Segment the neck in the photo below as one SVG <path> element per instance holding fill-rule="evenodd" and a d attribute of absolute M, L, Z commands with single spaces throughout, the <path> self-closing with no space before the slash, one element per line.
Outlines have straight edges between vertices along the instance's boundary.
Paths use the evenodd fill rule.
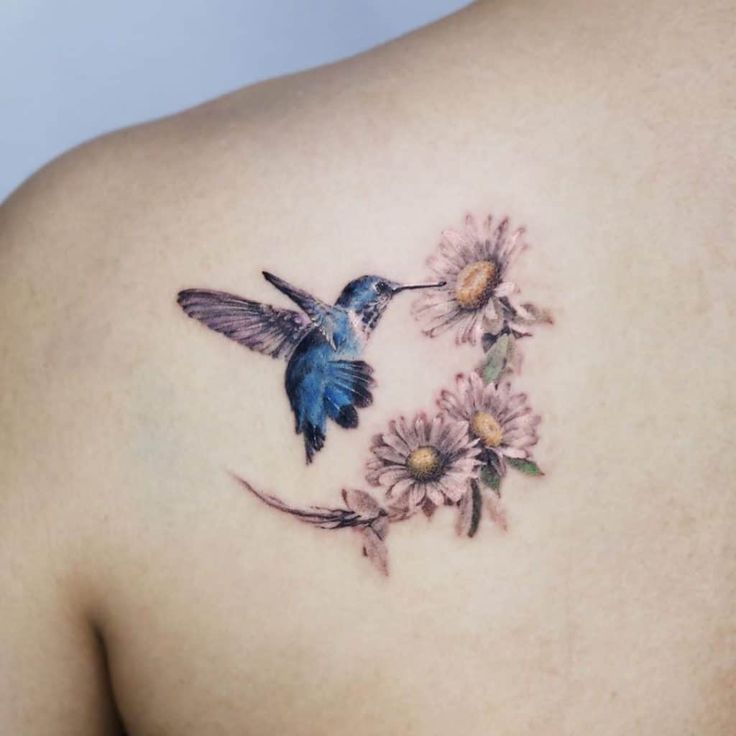
<path fill-rule="evenodd" d="M 356 328 L 367 337 L 375 328 L 381 316 L 383 311 L 378 304 L 371 304 L 358 311 L 354 310 L 350 310 L 351 320 Z"/>

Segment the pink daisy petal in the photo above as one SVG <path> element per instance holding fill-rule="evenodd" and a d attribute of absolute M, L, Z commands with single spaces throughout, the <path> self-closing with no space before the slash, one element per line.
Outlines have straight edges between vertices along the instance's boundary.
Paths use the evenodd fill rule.
<path fill-rule="evenodd" d="M 461 320 L 463 316 L 459 310 L 455 310 L 445 315 L 434 323 L 427 326 L 424 329 L 425 334 L 433 336 L 445 331 L 454 324 Z"/>
<path fill-rule="evenodd" d="M 417 439 L 419 445 L 423 445 L 427 443 L 427 416 L 423 413 L 419 413 L 415 420 L 414 427 Z"/>
<path fill-rule="evenodd" d="M 458 502 L 462 497 L 466 491 L 466 487 L 465 483 L 459 484 L 451 484 L 444 483 L 442 489 L 445 496 L 454 502 Z"/>
<path fill-rule="evenodd" d="M 516 283 L 509 281 L 503 281 L 494 288 L 494 296 L 498 298 L 511 296 L 517 289 Z"/>
<path fill-rule="evenodd" d="M 425 489 L 424 485 L 415 484 L 409 489 L 408 498 L 408 506 L 413 507 L 419 506 L 425 497 Z"/>
<path fill-rule="evenodd" d="M 519 459 L 525 459 L 528 455 L 527 451 L 521 448 L 501 446 L 503 447 L 499 448 L 501 454 L 507 457 Z"/>
<path fill-rule="evenodd" d="M 487 323 L 498 321 L 499 317 L 499 313 L 496 307 L 496 303 L 494 299 L 490 299 L 485 306 L 484 310 L 481 313 L 485 319 Z"/>
<path fill-rule="evenodd" d="M 485 242 L 482 238 L 478 238 L 473 245 L 471 252 L 472 254 L 473 260 L 479 261 L 488 260 L 488 253 Z"/>
<path fill-rule="evenodd" d="M 395 433 L 387 433 L 381 436 L 384 444 L 385 445 L 392 448 L 398 453 L 405 457 L 408 455 L 411 451 L 406 443 Z"/>
<path fill-rule="evenodd" d="M 379 471 L 377 475 L 381 485 L 388 486 L 393 486 L 399 481 L 408 477 L 409 477 L 409 472 L 405 466 L 392 465 L 390 466 L 386 466 L 383 470 Z"/>
<path fill-rule="evenodd" d="M 438 415 L 433 418 L 430 428 L 428 440 L 428 445 L 437 447 L 444 421 L 440 415 Z"/>
<path fill-rule="evenodd" d="M 464 254 L 470 244 L 464 235 L 453 230 L 447 230 L 442 233 L 442 240 L 440 241 L 439 250 L 445 257 L 460 268 L 466 265 Z"/>
<path fill-rule="evenodd" d="M 432 503 L 438 506 L 444 504 L 444 499 L 443 494 L 437 484 L 430 484 L 427 489 L 427 494 L 428 498 L 432 501 Z"/>
<path fill-rule="evenodd" d="M 462 263 L 458 256 L 457 252 L 453 251 L 453 253 L 445 252 L 440 251 L 434 254 L 427 259 L 427 265 L 436 273 L 444 275 L 447 274 L 458 274 L 462 268 Z"/>
<path fill-rule="evenodd" d="M 506 269 L 508 269 L 515 263 L 519 256 L 526 248 L 526 244 L 519 238 L 509 249 L 504 257 L 506 265 Z"/>
<path fill-rule="evenodd" d="M 536 444 L 538 440 L 538 438 L 532 435 L 525 435 L 527 436 L 510 438 L 507 436 L 504 437 L 504 442 L 509 446 L 518 447 L 524 449 L 530 448 Z"/>
<path fill-rule="evenodd" d="M 501 251 L 505 244 L 509 223 L 508 216 L 500 221 L 493 235 L 493 245 L 497 252 Z"/>
<path fill-rule="evenodd" d="M 409 425 L 405 417 L 401 416 L 396 427 L 397 436 L 399 436 L 407 445 L 410 451 L 416 449 L 418 445 L 416 435 L 413 426 Z"/>
<path fill-rule="evenodd" d="M 415 483 L 414 478 L 408 477 L 398 481 L 387 491 L 387 496 L 392 497 L 399 498 L 411 488 Z"/>
<path fill-rule="evenodd" d="M 393 447 L 383 446 L 374 448 L 373 451 L 376 456 L 377 457 L 385 461 L 398 464 L 404 464 L 406 460 L 406 454 L 401 453 L 396 451 Z"/>

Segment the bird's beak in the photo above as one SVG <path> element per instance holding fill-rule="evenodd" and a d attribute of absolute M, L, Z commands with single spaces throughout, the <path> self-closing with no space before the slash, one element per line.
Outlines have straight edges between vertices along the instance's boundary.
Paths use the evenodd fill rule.
<path fill-rule="evenodd" d="M 442 287 L 446 285 L 446 281 L 441 281 L 437 282 L 420 284 L 413 284 L 399 285 L 393 289 L 394 294 L 407 290 L 421 289 L 432 288 L 437 288 Z"/>

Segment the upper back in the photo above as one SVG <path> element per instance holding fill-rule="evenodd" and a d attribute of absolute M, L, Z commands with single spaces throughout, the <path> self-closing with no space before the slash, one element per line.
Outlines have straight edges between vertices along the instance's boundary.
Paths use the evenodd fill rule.
<path fill-rule="evenodd" d="M 734 252 L 733 7 L 713 3 L 690 8 L 654 3 L 591 8 L 583 4 L 480 4 L 440 25 L 341 64 L 257 86 L 172 118 L 96 141 L 56 163 L 11 198 L 0 215 L 0 299 L 3 303 L 2 502 L 3 578 L 13 590 L 3 634 L 17 642 L 9 655 L 17 699 L 0 716 L 27 734 L 49 732 L 36 699 L 48 692 L 49 721 L 73 734 L 111 723 L 114 715 L 99 712 L 101 661 L 70 665 L 96 649 L 85 632 L 98 632 L 104 644 L 115 700 L 130 733 L 371 733 L 724 734 L 734 730 L 734 481 L 736 470 L 730 440 L 734 426 Z M 271 271 L 329 307 L 352 278 L 375 273 L 400 283 L 438 277 L 425 263 L 447 228 L 461 230 L 467 212 L 526 227 L 527 248 L 506 275 L 521 291 L 511 301 L 545 307 L 555 319 L 517 342 L 525 361 L 509 380 L 542 419 L 533 458 L 545 476 L 506 472 L 500 501 L 471 538 L 453 531 L 462 507 L 393 519 L 377 553 L 349 528 L 325 532 L 261 501 L 276 498 L 311 515 L 361 505 L 342 488 L 368 492 L 392 515 L 384 484 L 374 487 L 377 435 L 391 436 L 393 420 L 438 412 L 436 397 L 484 360 L 483 345 L 453 342 L 454 329 L 428 338 L 410 295 L 396 294 L 365 346 L 367 404 L 356 404 L 358 427 L 347 429 L 327 416 L 325 443 L 308 466 L 284 385 L 285 360 L 256 354 L 186 318 L 175 300 L 183 288 L 219 290 L 282 309 L 301 310 L 260 276 Z M 71 672 L 88 683 L 79 714 L 60 710 Z M 35 665 L 47 672 L 48 690 L 28 691 Z M 30 642 L 47 641 L 52 662 Z M 53 630 L 74 633 L 57 643 Z"/>

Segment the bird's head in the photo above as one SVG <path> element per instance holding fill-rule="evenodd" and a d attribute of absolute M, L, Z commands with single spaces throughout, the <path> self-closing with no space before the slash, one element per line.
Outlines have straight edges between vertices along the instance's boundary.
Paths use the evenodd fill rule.
<path fill-rule="evenodd" d="M 351 281 L 343 289 L 335 305 L 354 312 L 362 316 L 367 324 L 373 327 L 393 297 L 400 292 L 409 290 L 442 287 L 444 282 L 412 284 L 402 284 L 376 275 L 365 275 Z"/>

